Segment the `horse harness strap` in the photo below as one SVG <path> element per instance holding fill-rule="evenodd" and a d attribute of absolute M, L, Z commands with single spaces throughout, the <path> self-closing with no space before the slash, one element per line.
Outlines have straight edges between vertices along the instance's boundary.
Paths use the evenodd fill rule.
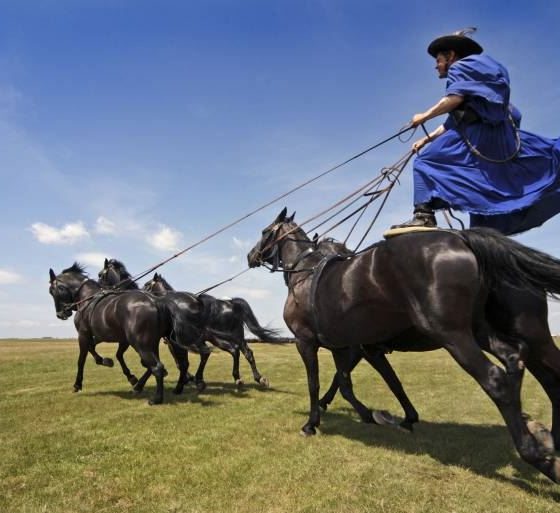
<path fill-rule="evenodd" d="M 111 295 L 116 295 L 120 293 L 120 291 L 114 291 L 102 290 L 95 295 L 89 303 L 88 303 L 80 310 L 78 312 L 82 317 L 87 310 L 90 309 L 89 316 L 90 320 L 96 307 L 102 299 Z"/>
<path fill-rule="evenodd" d="M 313 275 L 310 293 L 310 305 L 313 323 L 313 327 L 317 338 L 320 344 L 328 347 L 328 342 L 325 336 L 321 332 L 316 306 L 317 292 L 319 281 L 326 267 L 333 261 L 340 261 L 348 259 L 350 257 L 337 254 L 333 255 L 325 256 L 316 267 Z"/>

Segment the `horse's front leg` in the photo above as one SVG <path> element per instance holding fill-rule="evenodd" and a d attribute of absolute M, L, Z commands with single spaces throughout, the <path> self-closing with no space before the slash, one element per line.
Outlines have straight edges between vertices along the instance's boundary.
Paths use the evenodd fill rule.
<path fill-rule="evenodd" d="M 320 423 L 319 394 L 319 385 L 318 346 L 314 340 L 310 339 L 303 340 L 298 338 L 296 342 L 296 346 L 305 366 L 308 380 L 308 389 L 310 401 L 310 408 L 309 417 L 307 423 L 303 426 L 301 431 L 303 435 L 307 436 L 316 434 L 316 429 Z"/>
<path fill-rule="evenodd" d="M 73 387 L 73 391 L 78 392 L 82 390 L 84 368 L 88 352 L 89 352 L 94 343 L 92 337 L 84 333 L 79 333 L 78 337 L 79 349 L 79 353 L 77 365 L 77 372 L 75 382 Z"/>
<path fill-rule="evenodd" d="M 113 367 L 114 363 L 112 359 L 103 357 L 97 353 L 96 349 L 95 348 L 94 342 L 93 341 L 89 348 L 89 353 L 91 354 L 94 359 L 96 364 L 99 365 L 109 367 Z"/>

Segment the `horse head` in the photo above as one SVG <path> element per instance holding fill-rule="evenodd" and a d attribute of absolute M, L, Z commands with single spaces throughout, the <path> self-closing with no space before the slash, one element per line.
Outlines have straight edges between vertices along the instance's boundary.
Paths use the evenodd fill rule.
<path fill-rule="evenodd" d="M 153 278 L 144 284 L 142 290 L 157 295 L 165 294 L 166 292 L 174 290 L 172 286 L 164 279 L 162 275 L 156 272 Z"/>
<path fill-rule="evenodd" d="M 118 286 L 123 289 L 138 289 L 137 285 L 132 281 L 132 277 L 122 262 L 116 259 L 106 259 L 105 260 L 103 269 L 98 273 L 99 283 L 101 286 L 106 288 L 111 287 Z"/>
<path fill-rule="evenodd" d="M 287 208 L 285 207 L 280 213 L 274 221 L 263 230 L 261 238 L 257 243 L 250 251 L 247 256 L 249 267 L 254 268 L 267 263 L 271 265 L 273 270 L 276 270 L 283 265 L 281 250 L 284 242 L 288 240 L 292 240 L 296 242 L 311 242 L 302 229 L 294 222 L 295 212 L 290 216 L 287 216 Z M 288 235 L 294 235 L 296 238 L 288 239 Z"/>
<path fill-rule="evenodd" d="M 84 283 L 90 279 L 84 271 L 84 267 L 75 262 L 71 267 L 63 270 L 60 274 L 56 275 L 52 269 L 49 269 L 49 279 L 50 281 L 49 292 L 54 301 L 56 314 L 59 319 L 66 320 L 72 315 L 72 310 L 76 308 L 73 304 L 76 300 L 79 290 Z"/>

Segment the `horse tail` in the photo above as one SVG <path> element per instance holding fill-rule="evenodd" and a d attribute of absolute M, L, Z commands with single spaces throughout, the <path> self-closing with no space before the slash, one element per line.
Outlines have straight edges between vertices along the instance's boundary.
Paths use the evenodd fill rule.
<path fill-rule="evenodd" d="M 556 299 L 560 293 L 560 260 L 545 253 L 521 244 L 514 240 L 494 230 L 486 228 L 473 228 L 459 232 L 461 237 L 474 254 L 485 282 L 492 289 L 499 285 L 505 285 L 516 289 L 530 292 L 538 296 L 542 296 L 543 292 Z"/>
<path fill-rule="evenodd" d="M 240 313 L 243 322 L 247 328 L 263 342 L 276 343 L 284 342 L 284 340 L 278 336 L 278 330 L 262 327 L 259 323 L 250 306 L 247 301 L 241 298 L 233 298 L 232 301 L 235 310 Z"/>

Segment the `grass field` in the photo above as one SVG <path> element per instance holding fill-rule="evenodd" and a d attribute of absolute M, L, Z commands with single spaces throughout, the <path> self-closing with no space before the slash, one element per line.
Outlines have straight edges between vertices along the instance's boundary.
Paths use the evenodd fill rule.
<path fill-rule="evenodd" d="M 294 345 L 252 345 L 260 371 L 270 379 L 272 386 L 268 391 L 251 382 L 249 365 L 242 361 L 242 373 L 247 385 L 238 392 L 231 380 L 231 357 L 216 350 L 207 364 L 207 391 L 198 395 L 190 385 L 181 397 L 170 393 L 177 374 L 165 349 L 167 404 L 151 408 L 146 402 L 154 387 L 152 380 L 142 396 L 133 395 L 118 366 L 111 369 L 96 366 L 91 358 L 86 365 L 83 393 L 71 394 L 76 369 L 77 343 L 58 341 L 0 341 L 0 513 L 207 512 L 325 512 L 470 512 L 559 512 L 560 486 L 553 484 L 519 459 L 494 405 L 443 351 L 424 354 L 394 354 L 389 356 L 422 418 L 412 436 L 395 428 L 363 425 L 340 397 L 322 417 L 321 434 L 310 439 L 298 435 L 306 417 L 308 404 L 305 372 Z M 363 363 L 354 373 L 355 391 L 366 404 L 401 414 L 398 405 L 379 378 Z M 535 381 L 527 375 L 524 388 L 524 409 L 537 419 L 550 423 L 550 406 Z M 333 367 L 329 353 L 320 352 L 323 389 L 330 380 Z M 140 374 L 138 358 L 132 349 L 126 354 L 132 370 Z M 99 353 L 113 357 L 116 346 L 102 343 Z"/>

